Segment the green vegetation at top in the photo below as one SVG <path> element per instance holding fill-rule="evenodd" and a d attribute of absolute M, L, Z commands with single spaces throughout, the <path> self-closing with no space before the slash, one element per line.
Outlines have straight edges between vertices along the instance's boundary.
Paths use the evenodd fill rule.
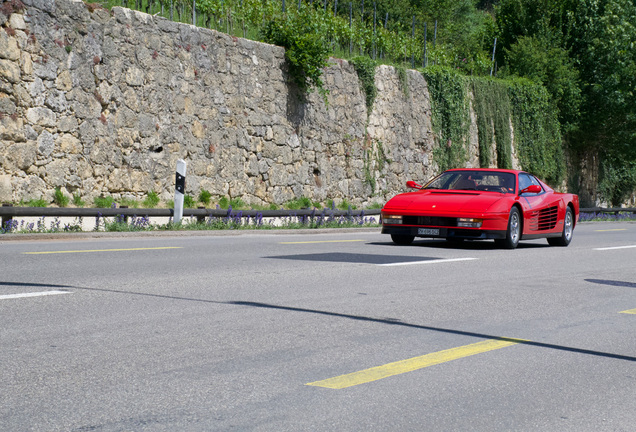
<path fill-rule="evenodd" d="M 501 66 L 500 75 L 526 77 L 545 86 L 550 96 L 550 101 L 556 108 L 565 139 L 574 156 L 592 153 L 601 158 L 601 181 L 599 187 L 600 197 L 615 206 L 627 198 L 636 187 L 636 73 L 636 3 L 632 0 L 498 0 L 495 8 L 499 39 L 497 60 Z"/>

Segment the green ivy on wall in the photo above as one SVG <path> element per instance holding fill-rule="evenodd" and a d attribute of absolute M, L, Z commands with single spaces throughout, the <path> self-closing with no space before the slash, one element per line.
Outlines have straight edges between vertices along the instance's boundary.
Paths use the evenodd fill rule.
<path fill-rule="evenodd" d="M 441 170 L 463 167 L 468 159 L 468 133 L 470 121 L 469 88 L 473 92 L 474 103 L 473 108 L 477 118 L 480 167 L 491 166 L 491 147 L 494 139 L 497 157 L 496 167 L 507 169 L 512 168 L 512 150 L 513 144 L 522 169 L 535 174 L 551 185 L 558 186 L 566 176 L 566 167 L 561 134 L 556 107 L 551 103 L 549 95 L 543 86 L 526 79 L 505 80 L 464 76 L 452 69 L 436 66 L 420 70 L 427 81 L 431 100 L 432 123 L 436 144 L 432 155 Z M 511 134 L 510 125 L 511 119 L 514 130 L 514 144 Z"/>
<path fill-rule="evenodd" d="M 473 78 L 471 83 L 474 100 L 473 108 L 475 112 L 477 120 L 479 148 L 479 159 L 481 167 L 489 167 L 491 163 L 491 146 L 494 139 L 496 144 L 496 153 L 497 157 L 496 166 L 500 168 L 512 169 L 512 140 L 510 126 L 511 110 L 507 84 L 498 80 L 483 78 Z"/>
<path fill-rule="evenodd" d="M 385 169 L 392 161 L 386 156 L 384 147 L 382 141 L 372 141 L 371 139 L 367 139 L 367 148 L 364 152 L 364 167 L 363 165 L 365 179 L 365 183 L 369 184 L 372 189 L 372 193 L 376 193 L 377 183 L 375 177 L 376 170 L 380 173 L 380 177 L 386 177 Z"/>
<path fill-rule="evenodd" d="M 409 88 L 407 71 L 405 67 L 400 65 L 396 65 L 395 68 L 398 76 L 400 87 L 405 98 L 409 99 L 410 93 Z"/>
<path fill-rule="evenodd" d="M 509 93 L 514 131 L 516 148 L 520 163 L 523 169 L 536 175 L 552 186 L 558 186 L 566 176 L 566 166 L 560 127 L 557 116 L 557 109 L 551 102 L 547 90 L 542 86 L 526 79 L 514 79 L 509 82 Z"/>
<path fill-rule="evenodd" d="M 358 76 L 361 89 L 364 93 L 366 98 L 367 116 L 369 116 L 372 110 L 375 99 L 377 96 L 377 89 L 375 85 L 375 71 L 377 63 L 368 57 L 358 56 L 350 60 L 354 67 Z"/>
<path fill-rule="evenodd" d="M 636 163 L 623 160 L 610 160 L 604 159 L 601 168 L 601 177 L 598 188 L 599 198 L 607 202 L 613 207 L 620 207 L 623 202 L 629 199 L 634 190 L 636 190 Z"/>
<path fill-rule="evenodd" d="M 468 78 L 449 68 L 434 66 L 420 70 L 427 82 L 431 101 L 432 119 L 432 124 L 437 146 L 433 150 L 433 157 L 441 170 L 459 167 L 463 167 L 468 159 L 468 153 L 466 145 L 470 121 L 469 115 Z"/>
<path fill-rule="evenodd" d="M 322 78 L 324 68 L 329 65 L 327 61 L 329 52 L 324 36 L 312 24 L 310 13 L 310 9 L 304 9 L 295 14 L 285 14 L 276 16 L 265 23 L 261 30 L 263 38 L 266 42 L 285 47 L 285 57 L 289 66 L 289 74 L 292 80 L 298 87 L 302 96 L 316 87 L 326 104 L 328 91 L 324 86 Z"/>

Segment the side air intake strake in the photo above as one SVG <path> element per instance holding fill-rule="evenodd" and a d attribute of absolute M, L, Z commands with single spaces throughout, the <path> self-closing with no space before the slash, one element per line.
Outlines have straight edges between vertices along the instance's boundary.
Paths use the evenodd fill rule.
<path fill-rule="evenodd" d="M 556 225 L 557 221 L 558 210 L 558 206 L 553 206 L 533 213 L 530 220 L 530 229 L 534 231 L 541 231 L 554 229 Z"/>

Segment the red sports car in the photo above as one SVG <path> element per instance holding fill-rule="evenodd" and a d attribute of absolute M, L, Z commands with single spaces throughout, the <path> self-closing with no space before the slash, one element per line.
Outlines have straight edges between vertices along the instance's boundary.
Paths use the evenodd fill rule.
<path fill-rule="evenodd" d="M 577 195 L 568 193 L 558 193 L 531 174 L 522 171 L 497 169 L 453 169 L 444 172 L 423 186 L 411 181 L 407 182 L 407 187 L 419 189 L 418 191 L 400 194 L 388 201 L 382 210 L 382 233 L 390 234 L 394 243 L 401 245 L 411 244 L 415 237 L 442 238 L 451 241 L 494 239 L 498 246 L 511 249 L 516 248 L 520 240 L 546 238 L 549 244 L 555 246 L 566 246 L 570 243 L 579 214 L 579 200 Z"/>

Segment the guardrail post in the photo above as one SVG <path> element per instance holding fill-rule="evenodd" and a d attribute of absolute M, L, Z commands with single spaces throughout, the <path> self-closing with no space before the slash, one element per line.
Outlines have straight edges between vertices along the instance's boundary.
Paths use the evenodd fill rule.
<path fill-rule="evenodd" d="M 122 216 L 121 220 L 126 223 L 128 223 L 128 215 L 123 214 L 119 216 Z M 120 206 L 121 209 L 126 209 L 129 207 L 127 206 Z"/>
<path fill-rule="evenodd" d="M 1 222 L 0 229 L 3 228 L 5 228 L 7 223 L 11 221 L 12 221 L 13 217 L 11 216 L 2 216 L 1 218 Z M 3 202 L 2 207 L 13 207 L 13 205 L 8 203 L 4 203 Z"/>
<path fill-rule="evenodd" d="M 180 159 L 177 162 L 175 182 L 174 214 L 174 224 L 178 224 L 181 220 L 183 215 L 183 209 L 185 189 L 186 163 L 184 160 Z"/>
<path fill-rule="evenodd" d="M 202 223 L 206 221 L 205 220 L 206 216 L 205 215 L 203 216 L 196 216 L 197 220 L 198 223 Z M 201 209 L 205 209 L 205 207 L 203 206 L 199 206 L 196 208 Z"/>

